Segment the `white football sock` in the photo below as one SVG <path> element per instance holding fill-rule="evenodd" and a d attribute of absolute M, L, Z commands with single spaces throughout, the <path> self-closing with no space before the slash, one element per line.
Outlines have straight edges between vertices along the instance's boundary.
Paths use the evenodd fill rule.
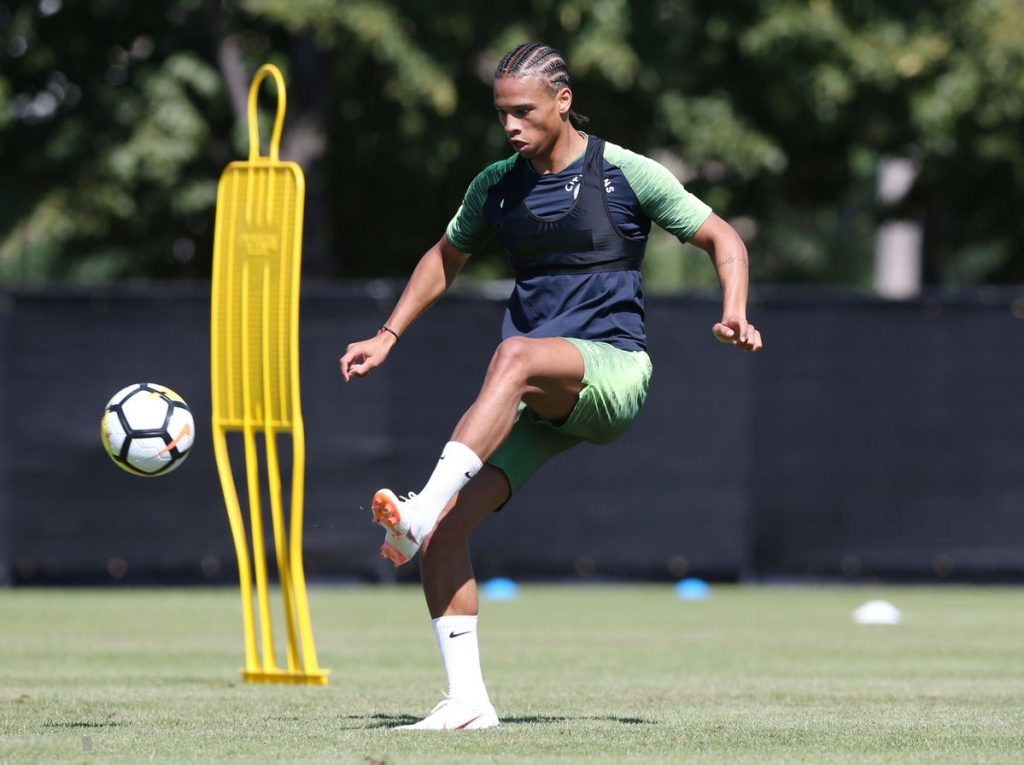
<path fill-rule="evenodd" d="M 441 456 L 431 476 L 423 490 L 417 494 L 415 501 L 416 514 L 410 520 L 410 529 L 416 541 L 421 542 L 433 529 L 438 519 L 451 500 L 482 467 L 481 459 L 468 447 L 460 442 L 450 441 L 445 446 Z"/>
<path fill-rule="evenodd" d="M 481 672 L 477 634 L 477 616 L 460 615 L 438 617 L 432 621 L 448 680 L 448 695 L 466 704 L 490 703 Z"/>

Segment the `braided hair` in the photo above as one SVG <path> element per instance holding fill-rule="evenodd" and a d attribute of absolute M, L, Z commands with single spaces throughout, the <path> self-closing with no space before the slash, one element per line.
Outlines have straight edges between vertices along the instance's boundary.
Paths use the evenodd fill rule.
<path fill-rule="evenodd" d="M 551 46 L 537 41 L 518 45 L 506 54 L 496 68 L 494 75 L 495 80 L 504 77 L 522 77 L 535 76 L 542 80 L 553 93 L 557 93 L 561 88 L 572 88 L 571 79 L 565 59 L 559 51 Z M 569 116 L 574 125 L 589 121 L 587 117 L 570 109 Z"/>

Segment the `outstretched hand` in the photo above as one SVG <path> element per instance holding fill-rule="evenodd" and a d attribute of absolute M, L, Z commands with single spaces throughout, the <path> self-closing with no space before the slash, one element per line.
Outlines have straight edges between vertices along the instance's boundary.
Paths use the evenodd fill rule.
<path fill-rule="evenodd" d="M 721 342 L 733 345 L 747 352 L 754 353 L 759 352 L 764 347 L 760 331 L 743 317 L 737 316 L 727 316 L 722 321 L 715 324 L 713 330 L 715 338 Z"/>
<path fill-rule="evenodd" d="M 386 332 L 382 332 L 375 337 L 348 345 L 345 354 L 340 360 L 340 374 L 347 383 L 354 377 L 362 377 L 366 376 L 385 361 L 394 342 L 393 338 Z"/>

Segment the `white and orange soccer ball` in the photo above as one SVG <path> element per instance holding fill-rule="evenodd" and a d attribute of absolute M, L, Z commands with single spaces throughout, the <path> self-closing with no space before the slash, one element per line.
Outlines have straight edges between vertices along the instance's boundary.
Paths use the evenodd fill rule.
<path fill-rule="evenodd" d="M 107 402 L 101 425 L 102 442 L 107 452 L 118 466 L 135 475 L 151 477 L 165 474 L 174 470 L 186 459 L 193 445 L 195 433 L 194 419 L 188 405 L 181 396 L 165 386 L 153 383 L 137 383 L 121 389 Z"/>

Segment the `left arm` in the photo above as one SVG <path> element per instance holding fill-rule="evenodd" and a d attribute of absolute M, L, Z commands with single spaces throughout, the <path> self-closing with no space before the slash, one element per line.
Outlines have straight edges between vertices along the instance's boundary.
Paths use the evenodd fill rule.
<path fill-rule="evenodd" d="M 746 318 L 748 287 L 748 262 L 746 248 L 738 234 L 729 224 L 713 213 L 709 207 L 687 191 L 663 165 L 645 156 L 631 152 L 611 143 L 605 143 L 605 159 L 620 168 L 646 216 L 683 242 L 689 242 L 708 252 L 716 268 L 723 291 L 723 319 L 713 326 L 715 338 L 750 352 L 760 351 L 763 346 L 760 333 Z"/>
<path fill-rule="evenodd" d="M 747 320 L 747 305 L 749 274 L 749 265 L 746 247 L 737 232 L 726 221 L 712 213 L 689 241 L 707 252 L 716 268 L 723 293 L 723 309 L 721 321 L 714 325 L 713 333 L 720 342 L 731 344 L 747 352 L 757 352 L 764 348 L 760 331 Z"/>

